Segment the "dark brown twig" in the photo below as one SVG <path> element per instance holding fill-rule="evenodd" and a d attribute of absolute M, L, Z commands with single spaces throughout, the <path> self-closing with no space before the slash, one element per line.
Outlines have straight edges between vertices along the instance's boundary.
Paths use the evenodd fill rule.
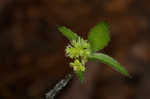
<path fill-rule="evenodd" d="M 65 78 L 60 80 L 54 87 L 54 88 L 50 90 L 50 91 L 45 94 L 45 99 L 54 99 L 54 98 L 56 95 L 57 94 L 70 82 L 73 77 L 73 73 L 69 74 L 65 77 Z"/>

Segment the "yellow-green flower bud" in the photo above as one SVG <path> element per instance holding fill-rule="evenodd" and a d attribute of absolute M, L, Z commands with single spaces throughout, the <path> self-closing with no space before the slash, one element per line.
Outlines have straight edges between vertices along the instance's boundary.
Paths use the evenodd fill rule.
<path fill-rule="evenodd" d="M 65 52 L 66 50 L 66 55 L 71 58 L 77 58 L 82 57 L 86 57 L 90 55 L 90 46 L 88 42 L 87 41 L 80 38 L 77 39 L 79 40 L 75 40 L 71 41 L 71 45 L 69 45 L 67 46 Z"/>
<path fill-rule="evenodd" d="M 76 59 L 73 63 L 71 61 L 70 65 L 73 69 L 73 70 L 77 72 L 80 71 L 84 72 L 85 71 L 85 67 L 80 61 Z"/>

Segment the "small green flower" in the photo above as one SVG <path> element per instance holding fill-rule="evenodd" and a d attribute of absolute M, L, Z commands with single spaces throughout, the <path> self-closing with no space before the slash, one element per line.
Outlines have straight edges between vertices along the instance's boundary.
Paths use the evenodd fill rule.
<path fill-rule="evenodd" d="M 79 37 L 78 40 L 73 40 L 71 41 L 71 45 L 69 45 L 67 46 L 65 52 L 66 50 L 66 55 L 71 58 L 74 59 L 72 58 L 86 57 L 90 55 L 90 45 L 87 41 L 82 39 Z"/>
<path fill-rule="evenodd" d="M 81 72 L 79 71 L 84 72 L 85 72 L 85 67 L 77 58 L 75 61 L 70 63 L 71 68 L 72 67 L 75 72 Z"/>

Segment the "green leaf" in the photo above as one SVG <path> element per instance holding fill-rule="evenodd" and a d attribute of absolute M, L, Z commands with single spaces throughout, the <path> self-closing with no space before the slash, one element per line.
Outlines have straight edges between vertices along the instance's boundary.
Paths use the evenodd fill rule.
<path fill-rule="evenodd" d="M 123 67 L 115 60 L 111 57 L 107 55 L 100 53 L 96 53 L 92 54 L 89 58 L 89 59 L 94 60 L 99 60 L 101 62 L 110 66 L 117 71 L 126 76 L 129 76 L 129 74 L 124 67 Z"/>
<path fill-rule="evenodd" d="M 78 39 L 78 35 L 73 32 L 69 29 L 63 26 L 59 27 L 58 28 L 58 29 L 61 33 L 62 31 L 62 33 L 66 38 L 70 40 L 74 40 Z"/>
<path fill-rule="evenodd" d="M 80 71 L 76 72 L 77 76 L 82 83 L 84 79 L 84 73 L 85 72 Z"/>
<path fill-rule="evenodd" d="M 91 48 L 93 51 L 97 51 L 104 48 L 108 43 L 110 41 L 109 32 L 109 26 L 106 22 L 102 21 L 104 22 L 101 22 L 95 26 L 91 29 L 88 36 L 88 40 L 91 46 Z"/>

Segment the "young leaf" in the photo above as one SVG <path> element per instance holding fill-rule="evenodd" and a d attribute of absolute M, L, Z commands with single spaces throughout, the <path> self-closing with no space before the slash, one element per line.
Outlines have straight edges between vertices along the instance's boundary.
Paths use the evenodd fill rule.
<path fill-rule="evenodd" d="M 93 27 L 90 31 L 88 36 L 88 40 L 91 46 L 91 48 L 93 51 L 97 51 L 104 48 L 108 43 L 110 41 L 109 32 L 109 25 L 105 22 L 100 22 L 100 23 Z"/>
<path fill-rule="evenodd" d="M 58 28 L 58 29 L 61 33 L 62 31 L 62 33 L 66 38 L 70 40 L 74 40 L 78 39 L 78 38 L 77 34 L 76 34 L 69 29 L 63 26 L 59 27 Z"/>
<path fill-rule="evenodd" d="M 125 68 L 121 66 L 118 62 L 111 57 L 107 55 L 100 53 L 96 53 L 92 54 L 89 58 L 89 59 L 94 60 L 99 60 L 101 62 L 110 66 L 117 71 L 126 76 L 130 76 L 129 75 Z"/>

